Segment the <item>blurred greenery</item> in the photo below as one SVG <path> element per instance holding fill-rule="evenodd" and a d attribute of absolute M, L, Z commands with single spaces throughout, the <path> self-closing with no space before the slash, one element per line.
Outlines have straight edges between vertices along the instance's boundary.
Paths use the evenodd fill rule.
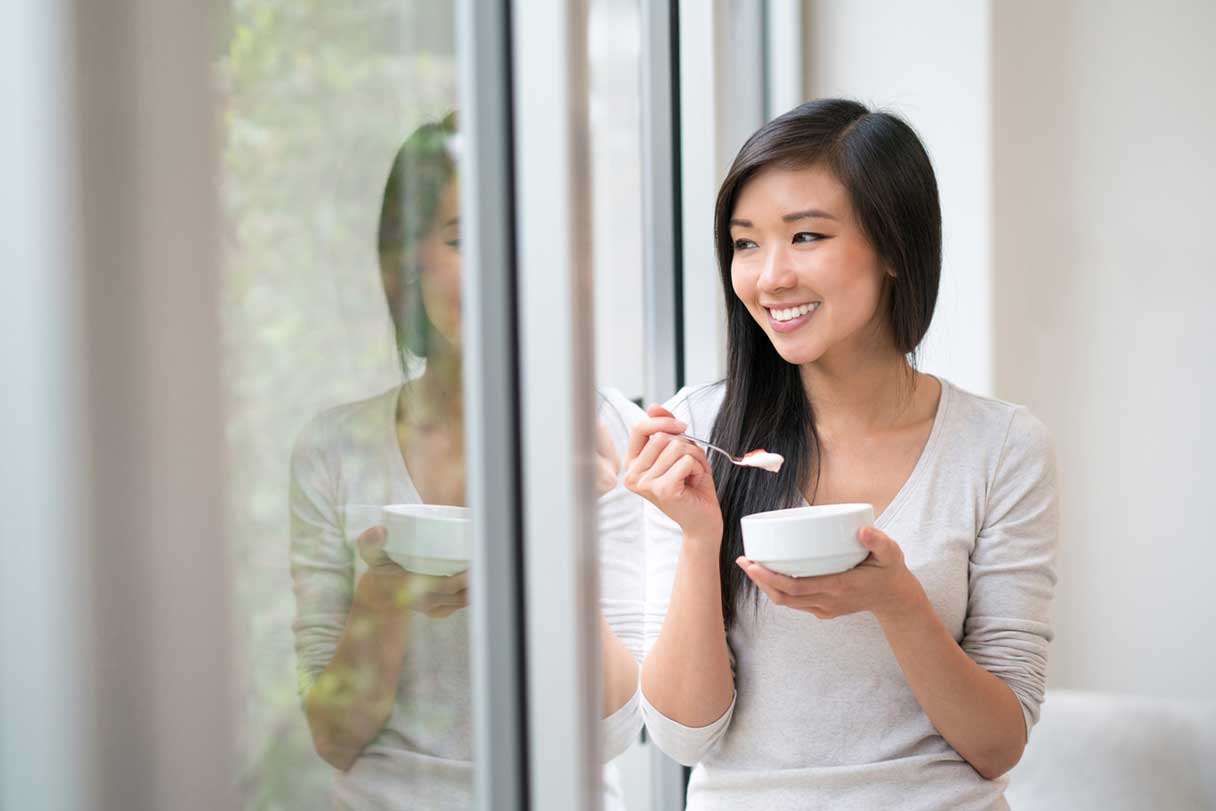
<path fill-rule="evenodd" d="M 324 808 L 331 770 L 314 752 L 299 703 L 291 626 L 295 606 L 288 569 L 287 474 L 291 446 L 304 423 L 329 406 L 366 397 L 396 383 L 400 375 L 375 260 L 376 218 L 391 159 L 403 138 L 423 121 L 436 119 L 455 107 L 454 38 L 451 3 L 432 0 L 366 0 L 352 5 L 309 0 L 233 0 L 214 71 L 224 142 L 221 192 L 225 213 L 225 273 L 222 302 L 229 462 L 228 514 L 236 605 L 242 791 L 246 808 L 262 810 Z"/>

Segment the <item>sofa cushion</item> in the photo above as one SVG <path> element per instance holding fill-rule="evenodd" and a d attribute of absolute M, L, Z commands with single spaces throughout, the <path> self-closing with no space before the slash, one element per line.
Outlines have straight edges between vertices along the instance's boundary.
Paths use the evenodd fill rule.
<path fill-rule="evenodd" d="M 1046 811 L 1088 809 L 1111 811 L 1151 809 L 1216 809 L 1216 703 L 1183 701 L 1077 690 L 1048 690 L 1040 721 L 1034 728 L 1022 759 L 1011 773 L 1007 798 L 1013 811 Z"/>

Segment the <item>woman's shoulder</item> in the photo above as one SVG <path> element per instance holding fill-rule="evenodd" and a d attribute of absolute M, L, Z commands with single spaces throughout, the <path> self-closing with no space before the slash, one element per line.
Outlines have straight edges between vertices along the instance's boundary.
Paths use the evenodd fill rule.
<path fill-rule="evenodd" d="M 1047 426 L 1025 405 L 991 396 L 981 395 L 958 386 L 940 377 L 943 388 L 943 400 L 947 406 L 948 438 L 960 440 L 973 447 L 979 445 L 989 450 L 998 463 L 1002 457 L 1013 456 L 1024 457 L 1050 455 L 1052 451 L 1052 439 Z"/>
<path fill-rule="evenodd" d="M 392 420 L 401 386 L 396 385 L 380 393 L 367 398 L 330 407 L 317 414 L 306 423 L 297 436 L 294 453 L 340 451 L 383 441 Z"/>

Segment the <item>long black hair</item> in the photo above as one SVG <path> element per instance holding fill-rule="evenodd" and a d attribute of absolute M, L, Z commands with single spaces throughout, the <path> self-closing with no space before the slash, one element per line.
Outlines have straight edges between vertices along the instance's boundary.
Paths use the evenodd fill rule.
<path fill-rule="evenodd" d="M 740 518 L 753 513 L 796 506 L 812 480 L 817 485 L 820 459 L 815 417 L 797 366 L 785 361 L 733 291 L 731 272 L 733 252 L 729 223 L 741 190 L 761 169 L 797 169 L 821 166 L 830 170 L 847 191 L 861 229 L 890 275 L 885 276 L 886 317 L 898 349 L 915 362 L 915 351 L 929 328 L 938 292 L 941 260 L 941 215 L 936 181 L 929 157 L 911 126 L 893 114 L 871 111 L 854 100 L 822 99 L 803 104 L 760 127 L 742 146 L 720 188 L 715 209 L 716 252 L 726 304 L 728 335 L 726 392 L 712 432 L 712 442 L 724 448 L 778 448 L 788 461 L 777 476 L 742 471 L 716 455 L 711 464 L 724 523 L 719 565 L 724 619 L 728 629 L 733 625 L 742 595 L 757 596 L 756 588 L 734 562 L 743 552 Z"/>
<path fill-rule="evenodd" d="M 412 258 L 412 253 L 427 231 L 433 226 L 438 206 L 446 186 L 455 177 L 456 163 L 453 146 L 457 130 L 457 115 L 453 111 L 438 121 L 426 123 L 416 129 L 403 143 L 396 154 L 384 189 L 377 233 L 377 248 L 382 274 L 394 276 L 402 301 L 389 303 L 399 350 L 407 350 L 417 357 L 426 357 L 431 336 L 434 330 L 423 305 L 419 284 L 421 270 Z"/>

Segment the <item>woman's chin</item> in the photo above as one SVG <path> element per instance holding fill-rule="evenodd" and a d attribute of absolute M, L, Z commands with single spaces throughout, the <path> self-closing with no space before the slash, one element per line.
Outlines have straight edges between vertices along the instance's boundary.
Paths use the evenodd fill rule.
<path fill-rule="evenodd" d="M 792 365 L 802 365 L 816 361 L 823 355 L 820 346 L 784 346 L 774 343 L 774 347 L 783 360 Z"/>

